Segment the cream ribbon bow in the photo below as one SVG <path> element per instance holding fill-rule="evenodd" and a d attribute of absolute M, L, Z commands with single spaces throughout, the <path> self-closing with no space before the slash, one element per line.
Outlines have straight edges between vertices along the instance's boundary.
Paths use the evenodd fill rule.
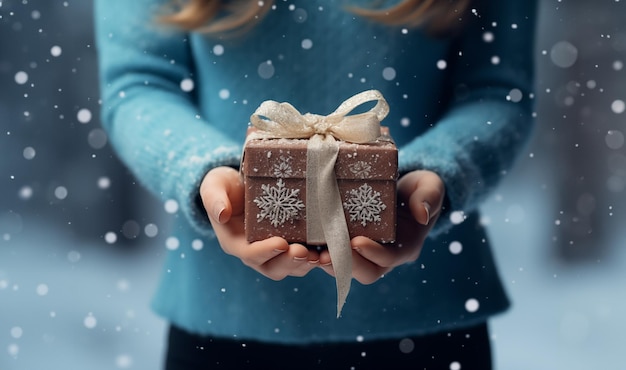
<path fill-rule="evenodd" d="M 378 90 L 368 90 L 353 96 L 346 100 L 332 113 L 326 116 L 308 113 L 303 115 L 289 103 L 279 103 L 271 100 L 263 102 L 250 118 L 251 124 L 260 130 L 247 139 L 272 138 L 309 139 L 307 143 L 306 182 L 306 214 L 307 244 L 327 244 L 335 274 L 337 287 L 337 317 L 339 317 L 349 291 L 352 277 L 352 252 L 347 224 L 337 183 L 334 168 L 339 149 L 339 143 L 335 139 L 353 143 L 363 144 L 374 141 L 381 135 L 380 123 L 389 112 L 388 104 Z M 357 107 L 371 101 L 377 101 L 376 105 L 368 111 L 352 115 L 347 115 Z"/>

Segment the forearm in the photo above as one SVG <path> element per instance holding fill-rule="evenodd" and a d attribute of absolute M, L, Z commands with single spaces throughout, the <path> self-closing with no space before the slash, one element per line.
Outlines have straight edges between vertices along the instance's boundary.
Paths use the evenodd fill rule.
<path fill-rule="evenodd" d="M 497 185 L 502 177 L 511 167 L 531 135 L 534 122 L 532 115 L 533 103 L 533 58 L 535 6 L 535 1 L 513 0 L 506 2 L 492 1 L 480 8 L 482 2 L 478 1 L 477 18 L 472 20 L 461 36 L 452 43 L 448 62 L 449 74 L 448 90 L 448 107 L 433 128 L 400 149 L 400 171 L 405 172 L 417 169 L 428 169 L 440 175 L 446 186 L 446 213 L 457 211 L 468 212 L 474 210 Z M 443 214 L 434 231 L 435 235 L 450 226 L 449 214 Z"/>
<path fill-rule="evenodd" d="M 96 5 L 96 37 L 99 61 L 102 103 L 102 122 L 117 153 L 142 184 L 161 199 L 172 199 L 178 202 L 184 214 L 195 221 L 206 219 L 197 206 L 196 201 L 200 182 L 209 169 L 223 165 L 235 165 L 240 161 L 241 145 L 219 131 L 199 114 L 193 91 L 183 91 L 180 86 L 182 80 L 193 77 L 193 63 L 185 33 L 162 29 L 155 21 L 156 7 L 160 6 L 161 1 L 139 0 L 130 2 L 123 0 L 97 0 Z"/>
<path fill-rule="evenodd" d="M 400 151 L 400 171 L 406 172 L 416 169 L 428 169 L 438 174 L 446 186 L 446 208 L 434 231 L 435 234 L 450 226 L 449 213 L 455 211 L 469 212 L 477 208 L 510 169 L 530 136 L 533 125 L 533 121 L 527 109 L 503 101 L 485 101 L 478 104 L 470 104 L 458 107 L 427 134 L 415 140 Z M 451 132 L 451 127 L 461 132 Z"/>
<path fill-rule="evenodd" d="M 153 192 L 159 196 L 166 199 L 178 197 L 180 193 L 196 188 L 204 174 L 211 168 L 223 165 L 238 165 L 241 152 L 241 145 L 234 142 L 202 120 L 190 103 L 181 98 L 156 89 L 141 88 L 137 98 L 111 108 L 105 104 L 103 109 L 114 109 L 106 125 L 112 143 L 119 155 L 137 177 Z"/>

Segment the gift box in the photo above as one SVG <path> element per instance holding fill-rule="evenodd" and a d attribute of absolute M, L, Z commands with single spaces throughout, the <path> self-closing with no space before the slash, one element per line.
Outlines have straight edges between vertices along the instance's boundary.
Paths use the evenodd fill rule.
<path fill-rule="evenodd" d="M 327 245 L 337 285 L 337 317 L 339 317 L 350 288 L 352 277 L 352 251 L 350 239 L 356 236 L 365 236 L 382 243 L 395 242 L 396 226 L 396 184 L 398 176 L 398 151 L 386 128 L 379 123 L 388 115 L 389 107 L 379 91 L 369 90 L 350 97 L 332 113 L 326 116 L 308 113 L 302 114 L 288 103 L 279 103 L 271 100 L 263 102 L 249 119 L 252 126 L 248 131 L 240 168 L 245 188 L 244 219 L 247 241 L 252 242 L 278 236 L 290 241 L 311 245 Z M 367 102 L 376 101 L 375 107 L 361 113 L 348 115 Z"/>
<path fill-rule="evenodd" d="M 362 133 L 362 127 L 359 120 L 369 121 L 370 136 L 373 129 L 378 130 L 378 135 L 366 142 L 356 143 L 334 138 L 326 123 L 327 131 L 322 133 L 312 130 L 298 138 L 281 137 L 290 135 L 273 135 L 254 127 L 250 128 L 244 150 L 241 168 L 245 187 L 245 229 L 248 241 L 252 242 L 275 236 L 284 237 L 287 241 L 314 245 L 327 244 L 322 231 L 318 232 L 318 236 L 311 236 L 311 227 L 320 227 L 326 217 L 323 209 L 320 220 L 311 220 L 311 204 L 307 204 L 307 192 L 311 191 L 311 177 L 320 177 L 319 167 L 310 163 L 312 136 L 332 136 L 338 149 L 335 155 L 330 155 L 334 161 L 334 179 L 330 180 L 336 182 L 340 198 L 335 201 L 343 212 L 348 231 L 349 237 L 364 236 L 379 242 L 386 243 L 395 241 L 396 221 L 396 184 L 398 176 L 398 151 L 386 127 L 371 124 L 372 119 L 377 122 L 381 112 L 348 116 L 351 121 L 343 126 L 338 119 L 334 119 L 336 127 L 342 127 Z M 305 127 L 313 126 L 312 121 L 322 122 L 321 116 L 307 115 L 291 112 L 296 109 L 287 104 L 293 120 L 301 119 L 300 123 L 288 122 L 284 123 Z M 264 117 L 272 115 L 264 111 L 253 116 L 258 127 L 260 123 L 275 122 Z M 324 200 L 328 196 L 326 189 L 317 190 L 317 196 Z M 356 103 L 352 102 L 345 110 L 354 108 Z M 286 117 L 280 112 L 274 116 Z M 321 151 L 329 150 L 324 147 Z"/>

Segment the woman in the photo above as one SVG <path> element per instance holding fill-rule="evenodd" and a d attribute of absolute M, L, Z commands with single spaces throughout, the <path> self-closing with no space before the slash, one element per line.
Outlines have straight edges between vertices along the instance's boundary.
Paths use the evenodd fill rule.
<path fill-rule="evenodd" d="M 476 209 L 513 163 L 530 134 L 532 125 L 532 55 L 535 3 L 527 0 L 496 1 L 394 0 L 375 2 L 352 0 L 234 1 L 196 0 L 177 5 L 161 0 L 96 0 L 97 43 L 100 57 L 104 125 L 119 156 L 154 194 L 179 206 L 160 286 L 153 301 L 155 311 L 171 322 L 166 369 L 259 368 L 367 368 L 490 369 L 492 361 L 486 321 L 509 306 Z M 249 117 L 260 103 L 269 99 L 288 102 L 303 112 L 329 113 L 350 96 L 367 89 L 380 90 L 392 109 L 384 122 L 399 148 L 398 217 L 397 242 L 383 245 L 359 236 L 351 240 L 354 283 L 340 318 L 336 318 L 332 262 L 328 253 L 276 237 L 249 244 L 243 234 L 243 185 L 237 171 Z"/>

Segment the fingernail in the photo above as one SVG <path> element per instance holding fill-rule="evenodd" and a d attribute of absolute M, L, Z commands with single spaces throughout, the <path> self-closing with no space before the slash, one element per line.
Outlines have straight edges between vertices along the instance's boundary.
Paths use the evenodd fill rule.
<path fill-rule="evenodd" d="M 278 254 L 285 252 L 287 250 L 277 249 L 273 249 L 273 253 L 274 251 L 277 255 Z"/>
<path fill-rule="evenodd" d="M 300 262 L 304 261 L 308 259 L 307 257 L 295 257 L 293 258 L 295 262 Z"/>
<path fill-rule="evenodd" d="M 314 265 L 318 264 L 319 262 L 319 260 L 314 260 L 312 261 L 308 261 L 309 264 Z"/>
<path fill-rule="evenodd" d="M 221 203 L 216 203 L 218 204 L 214 205 L 214 214 L 219 223 L 222 223 L 223 221 L 223 214 L 225 210 L 225 206 Z"/>
<path fill-rule="evenodd" d="M 327 267 L 332 265 L 332 262 L 329 262 L 325 264 L 322 264 L 322 266 Z"/>
<path fill-rule="evenodd" d="M 427 216 L 426 221 L 423 225 L 427 226 L 430 220 L 430 215 L 431 207 L 429 203 L 425 201 L 423 202 L 422 203 L 424 208 Z"/>

